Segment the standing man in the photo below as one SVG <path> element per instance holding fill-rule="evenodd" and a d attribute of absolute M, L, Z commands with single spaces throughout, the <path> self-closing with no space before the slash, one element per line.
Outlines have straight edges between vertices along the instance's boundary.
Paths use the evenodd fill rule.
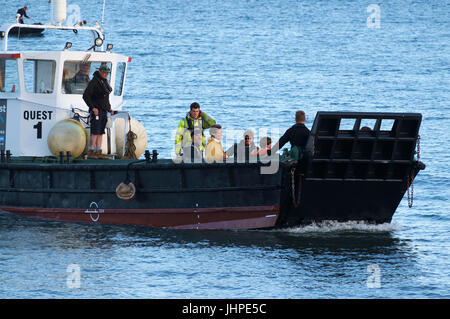
<path fill-rule="evenodd" d="M 206 145 L 206 141 L 203 135 L 203 130 L 207 129 L 216 124 L 216 121 L 200 110 L 200 106 L 198 102 L 193 102 L 190 106 L 190 111 L 186 115 L 180 122 L 177 129 L 175 140 L 175 152 L 177 156 L 182 156 L 182 149 L 186 147 L 190 147 L 192 144 L 191 132 L 199 130 L 202 132 L 202 143 L 203 149 Z"/>
<path fill-rule="evenodd" d="M 310 134 L 310 130 L 304 125 L 306 120 L 305 112 L 301 110 L 296 112 L 295 118 L 296 124 L 289 128 L 279 140 L 276 145 L 272 149 L 275 153 L 284 146 L 289 141 L 291 145 L 291 153 L 294 157 L 298 157 L 302 155 L 308 141 Z"/>
<path fill-rule="evenodd" d="M 83 99 L 89 108 L 90 118 L 90 144 L 88 154 L 88 158 L 103 158 L 102 153 L 102 136 L 103 136 L 107 121 L 107 113 L 110 112 L 114 114 L 115 112 L 111 110 L 111 107 L 109 99 L 109 95 L 112 91 L 107 79 L 110 72 L 109 68 L 106 64 L 102 64 L 98 70 L 94 72 L 92 80 L 89 83 L 83 95 Z"/>
<path fill-rule="evenodd" d="M 27 7 L 28 6 L 24 6 L 23 8 L 18 9 L 16 17 L 17 18 L 17 22 L 21 24 L 24 24 L 23 17 L 25 17 L 31 19 L 26 13 Z"/>

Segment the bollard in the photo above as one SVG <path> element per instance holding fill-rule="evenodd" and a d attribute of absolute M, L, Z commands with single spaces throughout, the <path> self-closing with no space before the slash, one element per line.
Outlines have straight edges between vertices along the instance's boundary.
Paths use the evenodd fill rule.
<path fill-rule="evenodd" d="M 157 158 L 158 154 L 157 150 L 153 150 L 152 153 L 152 163 L 156 163 L 157 162 Z"/>
<path fill-rule="evenodd" d="M 145 150 L 144 156 L 145 156 L 146 163 L 150 163 L 150 158 L 151 156 L 149 150 Z"/>

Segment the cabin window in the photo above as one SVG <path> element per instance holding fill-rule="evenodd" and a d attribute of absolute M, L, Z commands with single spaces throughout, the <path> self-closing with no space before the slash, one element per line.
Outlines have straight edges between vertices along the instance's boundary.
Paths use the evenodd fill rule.
<path fill-rule="evenodd" d="M 122 94 L 124 80 L 125 76 L 125 72 L 126 64 L 125 62 L 121 62 L 117 64 L 116 73 L 116 77 L 114 91 L 114 95 L 119 96 L 123 95 Z"/>
<path fill-rule="evenodd" d="M 62 87 L 62 93 L 67 94 L 83 94 L 89 82 L 93 77 L 94 72 L 98 70 L 102 64 L 106 64 L 111 70 L 111 62 L 94 62 L 72 61 L 65 61 L 63 70 Z M 108 81 L 110 81 L 110 72 L 108 75 Z"/>
<path fill-rule="evenodd" d="M 18 67 L 16 59 L 12 59 L 0 58 L 0 92 L 10 93 L 19 92 L 19 84 Z"/>
<path fill-rule="evenodd" d="M 56 66 L 56 62 L 49 60 L 24 60 L 24 71 L 25 87 L 27 92 L 32 93 L 49 94 L 53 93 L 54 87 L 55 72 Z"/>

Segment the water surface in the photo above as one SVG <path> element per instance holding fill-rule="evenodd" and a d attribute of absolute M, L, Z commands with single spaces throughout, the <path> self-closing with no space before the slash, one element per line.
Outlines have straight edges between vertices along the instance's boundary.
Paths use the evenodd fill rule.
<path fill-rule="evenodd" d="M 316 111 L 422 112 L 420 158 L 428 166 L 416 178 L 413 209 L 407 207 L 406 194 L 391 223 L 377 226 L 354 223 L 317 225 L 276 231 L 187 231 L 118 226 L 61 223 L 0 213 L 0 297 L 7 298 L 422 298 L 446 298 L 450 297 L 449 208 L 449 164 L 450 6 L 449 1 L 376 1 L 381 10 L 380 28 L 367 28 L 369 2 L 353 1 L 225 1 L 201 0 L 190 3 L 183 1 L 108 0 L 105 15 L 106 43 L 114 43 L 114 51 L 132 57 L 128 72 L 124 107 L 143 123 L 149 135 L 148 149 L 157 149 L 162 157 L 170 157 L 173 147 L 173 131 L 193 101 L 198 101 L 204 110 L 227 129 L 248 128 L 272 130 L 274 139 L 292 125 L 295 111 L 302 108 L 307 113 L 307 126 L 311 127 Z M 26 38 L 10 41 L 10 49 L 63 49 L 68 32 L 45 33 L 41 38 Z M 101 20 L 102 1 L 66 1 L 80 6 L 82 18 L 91 23 Z M 44 1 L 29 1 L 29 14 L 35 22 L 48 20 L 48 3 Z M 17 1 L 6 0 L 1 9 L 0 24 L 12 20 L 17 9 Z M 70 281 L 70 265 L 77 265 L 81 271 L 79 288 L 71 288 Z M 73 39 L 74 49 L 87 50 L 90 37 L 79 34 Z M 370 288 L 374 273 L 373 269 L 379 269 L 379 288 Z"/>

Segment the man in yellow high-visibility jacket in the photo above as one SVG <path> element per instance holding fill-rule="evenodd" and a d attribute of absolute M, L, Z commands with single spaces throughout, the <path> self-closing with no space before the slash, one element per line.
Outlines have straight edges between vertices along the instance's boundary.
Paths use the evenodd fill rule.
<path fill-rule="evenodd" d="M 180 156 L 184 147 L 190 147 L 192 144 L 191 132 L 194 131 L 201 130 L 203 135 L 203 130 L 207 129 L 216 124 L 216 121 L 205 113 L 200 110 L 200 106 L 198 102 L 193 102 L 190 106 L 190 111 L 186 115 L 180 122 L 177 129 L 175 140 L 175 153 Z M 204 136 L 203 136 L 201 150 L 205 148 L 206 144 L 206 140 Z"/>

